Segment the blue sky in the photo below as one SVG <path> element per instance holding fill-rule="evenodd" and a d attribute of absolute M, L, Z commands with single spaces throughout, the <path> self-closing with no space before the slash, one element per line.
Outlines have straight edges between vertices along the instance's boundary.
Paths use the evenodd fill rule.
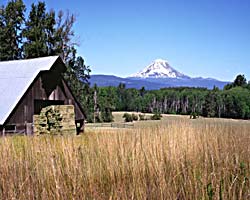
<path fill-rule="evenodd" d="M 67 10 L 77 15 L 77 21 L 74 27 L 77 36 L 76 40 L 79 41 L 78 53 L 84 57 L 87 64 L 91 66 L 92 74 L 113 74 L 125 77 L 140 70 L 157 58 L 166 59 L 172 67 L 187 75 L 194 76 L 211 77 L 223 80 L 233 80 L 237 74 L 242 73 L 250 80 L 250 0 L 81 0 L 46 0 L 47 9 L 63 10 Z M 24 0 L 25 4 L 30 7 L 31 3 L 38 1 Z M 2 0 L 5 4 L 8 0 Z"/>

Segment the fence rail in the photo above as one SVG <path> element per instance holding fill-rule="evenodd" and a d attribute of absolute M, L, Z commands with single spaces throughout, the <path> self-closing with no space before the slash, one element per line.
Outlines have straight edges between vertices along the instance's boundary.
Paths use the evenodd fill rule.
<path fill-rule="evenodd" d="M 95 128 L 102 127 L 119 128 L 133 128 L 134 126 L 134 124 L 130 123 L 132 124 L 124 123 L 96 123 L 94 124 L 86 124 L 86 127 L 90 127 L 91 129 L 91 127 Z"/>

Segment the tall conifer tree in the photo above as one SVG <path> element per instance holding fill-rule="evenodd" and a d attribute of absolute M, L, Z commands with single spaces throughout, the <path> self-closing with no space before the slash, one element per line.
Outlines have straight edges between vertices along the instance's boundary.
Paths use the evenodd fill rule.
<path fill-rule="evenodd" d="M 24 44 L 24 53 L 26 58 L 31 58 L 47 56 L 48 54 L 47 46 L 46 25 L 46 12 L 45 3 L 43 2 L 38 2 L 38 5 L 32 4 L 30 13 L 29 14 L 29 18 L 27 22 L 26 23 L 26 27 L 23 32 L 23 34 L 26 38 L 26 42 Z"/>
<path fill-rule="evenodd" d="M 13 0 L 8 2 L 6 8 L 2 7 L 0 13 L 0 39 L 1 43 L 0 52 L 0 60 L 12 60 L 21 59 L 22 57 L 22 41 L 23 39 L 22 34 L 22 30 L 23 24 L 25 20 L 24 11 L 25 13 L 25 5 L 24 5 L 22 0 Z"/>

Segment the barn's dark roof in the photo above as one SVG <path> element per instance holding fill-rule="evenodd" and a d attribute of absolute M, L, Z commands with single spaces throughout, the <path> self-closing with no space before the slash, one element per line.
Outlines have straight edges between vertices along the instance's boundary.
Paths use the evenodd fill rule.
<path fill-rule="evenodd" d="M 39 72 L 44 71 L 50 70 L 53 65 L 60 56 L 51 56 L 49 57 L 37 58 L 24 60 L 8 61 L 0 62 L 0 125 L 4 123 L 10 114 L 27 90 L 39 73 Z"/>

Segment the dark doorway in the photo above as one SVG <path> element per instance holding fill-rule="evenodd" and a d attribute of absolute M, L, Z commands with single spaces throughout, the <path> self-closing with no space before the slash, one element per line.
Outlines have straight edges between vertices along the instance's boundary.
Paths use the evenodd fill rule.
<path fill-rule="evenodd" d="M 52 105 L 64 105 L 64 101 L 60 100 L 34 100 L 34 114 L 40 114 L 40 113 L 42 109 L 42 108 Z"/>

